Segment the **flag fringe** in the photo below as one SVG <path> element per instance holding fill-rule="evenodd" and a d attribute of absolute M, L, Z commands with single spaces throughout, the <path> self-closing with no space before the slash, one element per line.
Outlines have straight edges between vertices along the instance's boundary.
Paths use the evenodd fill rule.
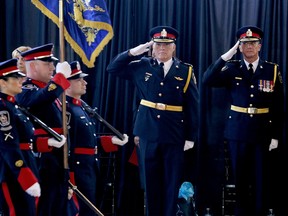
<path fill-rule="evenodd" d="M 96 28 L 100 30 L 104 30 L 108 31 L 108 34 L 101 41 L 98 45 L 96 49 L 91 53 L 90 59 L 88 59 L 84 51 L 73 38 L 69 33 L 64 24 L 64 36 L 67 41 L 75 52 L 79 55 L 85 65 L 90 68 L 94 67 L 95 60 L 104 48 L 113 37 L 114 36 L 113 29 L 111 25 L 104 22 L 85 20 L 84 21 L 84 26 L 90 27 L 92 28 Z M 59 20 L 58 16 L 53 13 L 48 9 L 38 0 L 31 0 L 31 1 L 41 12 L 55 23 L 58 27 L 59 29 Z"/>

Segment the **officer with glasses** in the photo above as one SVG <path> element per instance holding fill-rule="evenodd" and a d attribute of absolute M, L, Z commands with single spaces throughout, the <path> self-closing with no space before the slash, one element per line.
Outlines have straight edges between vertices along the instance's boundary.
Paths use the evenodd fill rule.
<path fill-rule="evenodd" d="M 262 46 L 263 32 L 260 28 L 253 26 L 244 26 L 237 31 L 237 42 L 229 51 L 224 54 L 215 62 L 211 64 L 204 74 L 203 79 L 204 84 L 211 87 L 226 87 L 230 95 L 230 109 L 227 116 L 224 136 L 227 141 L 231 160 L 232 176 L 236 187 L 236 206 L 235 215 L 263 215 L 268 212 L 268 208 L 273 208 L 264 197 L 268 197 L 267 183 L 265 178 L 267 169 L 267 159 L 278 146 L 282 133 L 283 121 L 283 89 L 281 73 L 277 64 L 265 61 L 258 56 Z M 242 55 L 242 60 L 231 60 L 238 48 Z"/>

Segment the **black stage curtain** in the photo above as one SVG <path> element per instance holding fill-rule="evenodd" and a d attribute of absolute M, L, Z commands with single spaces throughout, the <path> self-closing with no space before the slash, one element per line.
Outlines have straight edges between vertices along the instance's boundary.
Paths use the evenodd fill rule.
<path fill-rule="evenodd" d="M 261 57 L 266 60 L 278 63 L 283 74 L 285 93 L 287 99 L 287 52 L 288 0 L 157 0 L 106 0 L 114 31 L 114 37 L 96 59 L 94 68 L 82 67 L 85 72 L 89 74 L 87 94 L 82 98 L 93 107 L 98 107 L 98 111 L 103 117 L 120 131 L 129 135 L 130 142 L 117 153 L 116 158 L 119 165 L 116 170 L 115 215 L 143 215 L 143 192 L 140 186 L 138 168 L 128 162 L 130 156 L 133 149 L 133 137 L 132 133 L 135 91 L 131 83 L 109 76 L 105 71 L 108 64 L 116 54 L 150 40 L 149 35 L 149 28 L 159 25 L 170 25 L 179 30 L 180 36 L 177 42 L 177 50 L 176 54 L 178 58 L 193 65 L 198 84 L 200 95 L 200 134 L 199 142 L 194 149 L 187 152 L 187 177 L 195 186 L 197 197 L 196 203 L 199 213 L 203 208 L 210 207 L 216 215 L 220 215 L 222 206 L 222 188 L 226 178 L 225 165 L 225 150 L 223 140 L 223 131 L 225 114 L 227 109 L 225 89 L 211 89 L 203 88 L 201 84 L 201 78 L 206 68 L 222 54 L 231 48 L 236 41 L 235 33 L 239 27 L 246 25 L 255 25 L 263 29 L 264 35 Z M 48 19 L 28 0 L 4 0 L 0 9 L 1 16 L 0 23 L 0 60 L 3 61 L 11 57 L 11 51 L 21 45 L 38 46 L 52 41 L 55 45 L 55 55 L 59 57 L 59 31 L 54 23 Z M 287 164 L 286 127 L 280 148 L 274 154 L 272 167 L 281 171 L 275 172 L 275 184 L 271 185 L 276 190 L 275 204 L 278 211 L 284 214 L 285 205 L 280 199 L 281 195 L 286 195 L 286 181 Z M 65 49 L 65 56 L 67 61 L 80 60 L 67 43 Z M 110 132 L 104 127 L 99 125 L 99 132 Z M 287 116 L 283 116 L 284 117 L 287 125 Z"/>

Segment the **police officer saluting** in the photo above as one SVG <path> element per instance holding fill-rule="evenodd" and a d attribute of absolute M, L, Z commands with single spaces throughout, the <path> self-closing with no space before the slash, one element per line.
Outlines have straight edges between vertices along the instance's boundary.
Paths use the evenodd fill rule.
<path fill-rule="evenodd" d="M 151 41 L 121 53 L 116 56 L 108 66 L 107 72 L 132 81 L 136 87 L 140 103 L 136 117 L 133 134 L 139 138 L 140 158 L 143 162 L 144 172 L 144 184 L 146 195 L 146 204 L 147 216 L 152 215 L 160 215 L 167 216 L 176 215 L 177 198 L 183 175 L 184 149 L 188 149 L 192 147 L 197 139 L 198 131 L 198 92 L 192 66 L 182 62 L 174 56 L 178 34 L 177 30 L 168 26 L 157 26 L 150 30 Z M 143 57 L 143 54 L 149 50 L 152 45 L 152 57 Z"/>
<path fill-rule="evenodd" d="M 259 54 L 262 45 L 263 31 L 256 26 L 246 26 L 241 28 L 237 32 L 237 42 L 229 51 L 224 54 L 205 71 L 203 78 L 204 84 L 213 87 L 226 87 L 230 93 L 231 105 L 226 123 L 225 131 L 224 135 L 228 142 L 228 146 L 232 165 L 232 178 L 234 179 L 236 188 L 236 215 L 264 215 L 267 211 L 269 207 L 265 200 L 267 189 L 265 182 L 264 172 L 267 164 L 267 152 L 277 148 L 282 134 L 283 102 L 283 90 L 281 74 L 277 64 L 268 62 L 260 59 Z M 243 60 L 230 60 L 237 51 L 238 47 L 242 55 Z"/>

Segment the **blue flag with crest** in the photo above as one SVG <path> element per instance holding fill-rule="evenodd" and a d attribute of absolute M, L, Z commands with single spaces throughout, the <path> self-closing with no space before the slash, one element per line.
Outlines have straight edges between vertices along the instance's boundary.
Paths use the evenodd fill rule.
<path fill-rule="evenodd" d="M 105 0 L 63 0 L 63 12 L 64 34 L 65 38 L 72 48 L 81 58 L 83 63 L 89 67 L 94 67 L 94 63 L 96 58 L 112 38 L 114 34 L 109 14 L 107 9 Z M 31 0 L 32 3 L 39 9 L 59 27 L 59 0 Z"/>

